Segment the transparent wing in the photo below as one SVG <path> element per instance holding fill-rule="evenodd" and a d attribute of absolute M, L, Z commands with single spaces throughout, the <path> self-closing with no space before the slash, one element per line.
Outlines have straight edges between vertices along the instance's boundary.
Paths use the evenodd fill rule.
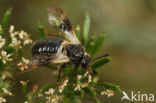
<path fill-rule="evenodd" d="M 57 56 L 59 57 L 55 58 L 52 60 L 51 61 L 52 64 L 61 64 L 70 62 L 70 60 L 67 56 L 61 55 L 62 56 Z"/>
<path fill-rule="evenodd" d="M 74 31 L 70 21 L 69 20 L 64 12 L 59 8 L 54 7 L 50 7 L 49 9 L 48 7 L 48 20 L 50 24 L 53 28 L 57 28 L 56 29 L 61 31 L 62 32 L 64 37 L 72 43 L 75 44 L 80 44 L 80 43 L 76 35 L 75 31 Z"/>

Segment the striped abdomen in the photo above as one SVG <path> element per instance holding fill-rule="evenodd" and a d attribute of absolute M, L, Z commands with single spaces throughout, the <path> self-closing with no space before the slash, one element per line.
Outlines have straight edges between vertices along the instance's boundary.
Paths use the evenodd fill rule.
<path fill-rule="evenodd" d="M 63 41 L 62 39 L 56 37 L 53 37 L 49 38 L 45 38 L 40 40 L 36 42 L 32 48 L 32 54 L 34 57 L 38 57 L 39 58 L 43 56 L 50 56 L 56 54 L 60 46 Z"/>

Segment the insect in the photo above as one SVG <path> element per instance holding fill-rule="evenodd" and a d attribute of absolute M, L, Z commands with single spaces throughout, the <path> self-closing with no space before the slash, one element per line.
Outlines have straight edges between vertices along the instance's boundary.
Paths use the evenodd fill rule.
<path fill-rule="evenodd" d="M 64 12 L 59 8 L 54 7 L 48 8 L 48 20 L 51 26 L 57 30 L 62 32 L 60 33 L 66 38 L 64 39 L 57 37 L 54 36 L 42 39 L 39 40 L 35 42 L 32 48 L 32 54 L 35 59 L 28 64 L 29 69 L 30 68 L 33 68 L 39 66 L 50 64 L 63 64 L 63 66 L 60 66 L 59 70 L 59 74 L 58 79 L 60 79 L 61 75 L 61 70 L 64 65 L 65 64 L 69 64 L 67 63 L 74 65 L 75 69 L 75 73 L 76 72 L 78 67 L 80 66 L 85 69 L 88 70 L 91 75 L 92 75 L 91 64 L 92 61 L 90 56 L 86 53 L 84 48 L 81 44 L 81 43 L 78 39 L 74 30 L 71 24 L 71 23 Z M 104 55 L 95 59 L 93 60 L 95 60 L 99 58 L 107 56 L 108 55 Z"/>

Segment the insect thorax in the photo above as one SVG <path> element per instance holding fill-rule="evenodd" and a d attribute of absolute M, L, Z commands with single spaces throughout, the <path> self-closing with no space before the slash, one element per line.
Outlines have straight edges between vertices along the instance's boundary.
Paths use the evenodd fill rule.
<path fill-rule="evenodd" d="M 69 44 L 66 48 L 67 51 L 67 55 L 71 61 L 72 62 L 75 64 L 78 64 L 76 65 L 80 64 L 81 61 L 84 55 L 84 50 L 82 46 L 81 45 L 73 44 Z"/>

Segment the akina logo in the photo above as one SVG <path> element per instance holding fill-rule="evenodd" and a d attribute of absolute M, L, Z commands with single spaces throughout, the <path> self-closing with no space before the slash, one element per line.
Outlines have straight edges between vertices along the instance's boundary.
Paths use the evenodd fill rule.
<path fill-rule="evenodd" d="M 150 94 L 141 93 L 140 91 L 136 92 L 132 91 L 131 92 L 129 96 L 125 91 L 121 92 L 123 93 L 123 98 L 122 96 L 121 101 L 125 100 L 132 101 L 136 101 L 141 102 L 139 101 L 144 102 L 149 102 L 147 101 L 152 102 L 154 101 L 154 94 L 150 93 Z"/>

